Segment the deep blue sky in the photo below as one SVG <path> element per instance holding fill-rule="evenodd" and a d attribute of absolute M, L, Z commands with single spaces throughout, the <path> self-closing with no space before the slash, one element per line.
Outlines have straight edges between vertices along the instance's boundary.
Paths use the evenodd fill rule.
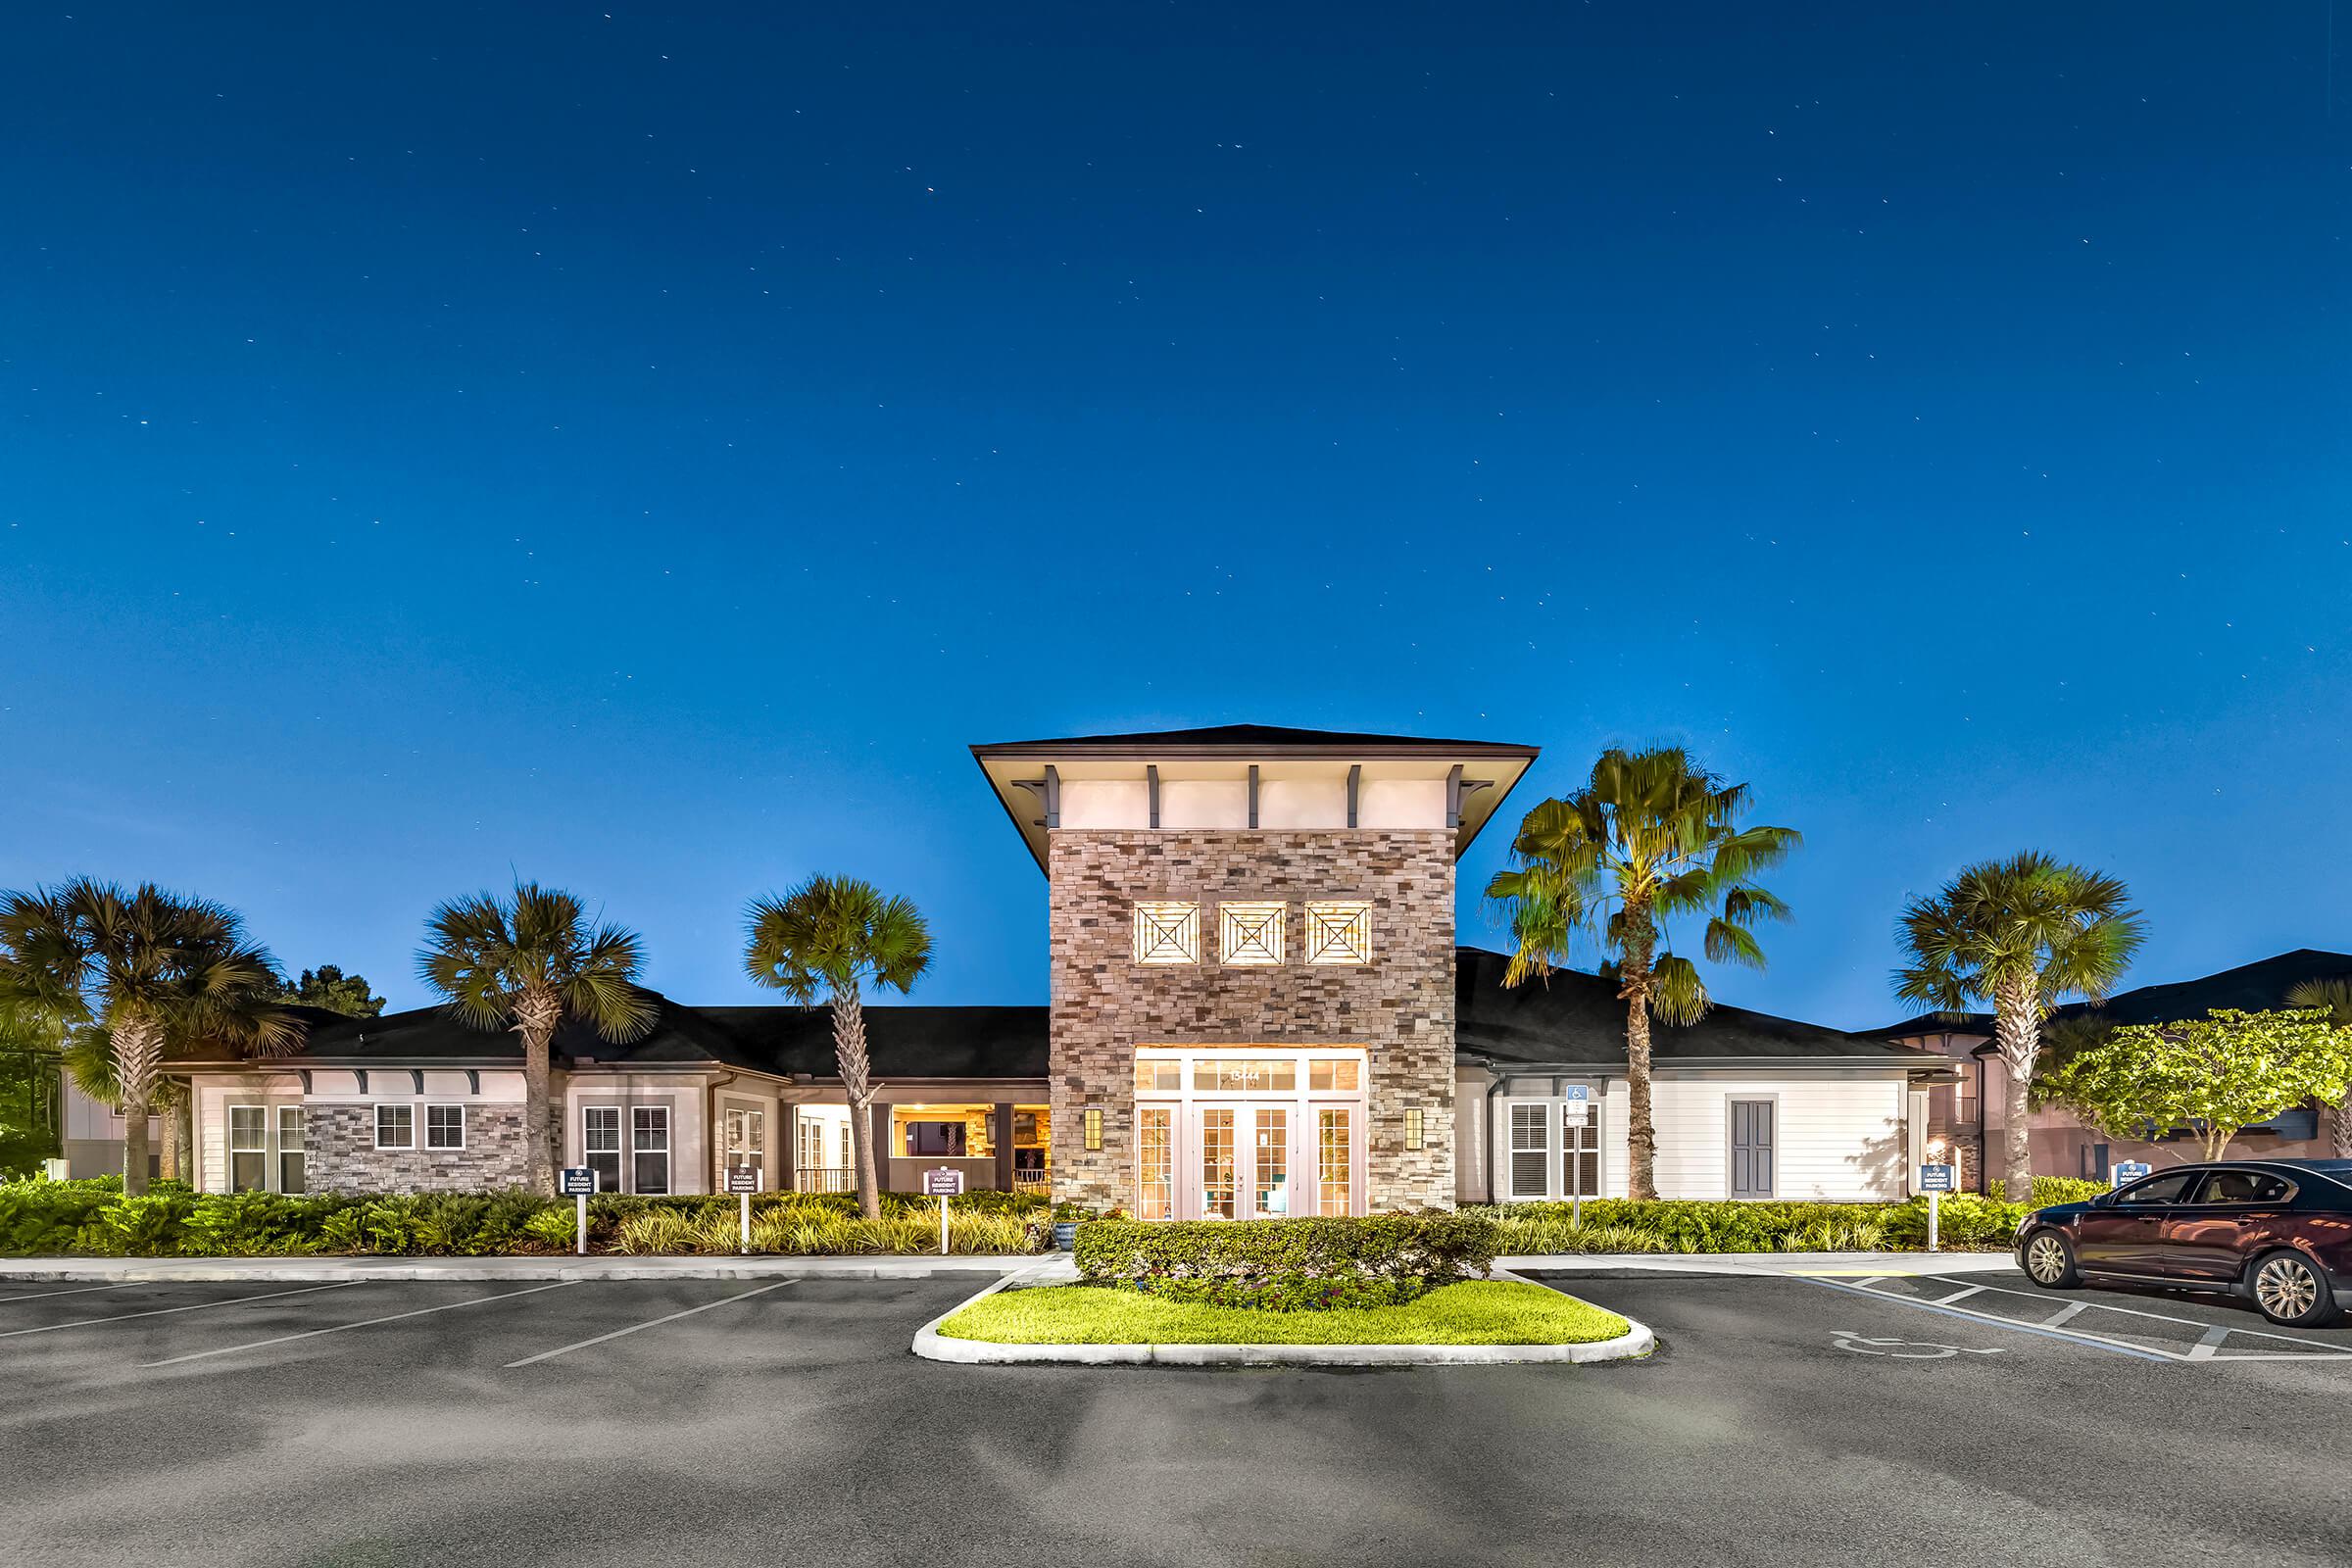
<path fill-rule="evenodd" d="M 636 5 L 248 9 L 242 18 L 76 0 L 14 16 L 0 71 L 0 887 L 88 873 L 158 880 L 238 905 L 286 964 L 355 966 L 405 1006 L 419 920 L 437 898 L 526 875 L 573 886 L 647 935 L 653 984 L 693 1001 L 753 1000 L 736 958 L 741 901 L 823 867 L 910 894 L 935 921 L 930 1002 L 1044 1000 L 1044 885 L 962 749 L 972 741 L 1239 720 L 1489 737 L 1546 749 L 1514 808 L 1567 786 L 1603 742 L 1675 737 L 1756 789 L 1760 817 L 1805 831 L 1769 974 L 1723 979 L 1725 999 L 1853 1027 L 1887 1019 L 1895 910 L 1968 860 L 2037 845 L 2126 876 L 2152 921 L 2136 980 L 2181 978 L 2295 946 L 2352 948 L 2352 71 L 2328 86 L 2326 0 L 2271 5 L 792 8 L 669 14 Z M 1473 893 L 1505 848 L 1494 832 L 1463 866 Z"/>

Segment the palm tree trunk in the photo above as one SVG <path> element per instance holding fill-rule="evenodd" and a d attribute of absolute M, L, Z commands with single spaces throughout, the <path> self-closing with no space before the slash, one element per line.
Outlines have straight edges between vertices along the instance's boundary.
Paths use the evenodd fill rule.
<path fill-rule="evenodd" d="M 2352 1159 L 2352 1093 L 2332 1107 L 2330 1118 L 2330 1137 L 2332 1156 L 2341 1159 Z"/>
<path fill-rule="evenodd" d="M 148 1020 L 134 1018 L 119 1021 L 112 1030 L 111 1039 L 125 1126 L 124 1190 L 126 1196 L 142 1196 L 148 1191 L 150 1151 L 149 1118 L 163 1043 L 163 1030 Z"/>
<path fill-rule="evenodd" d="M 2039 1051 L 2037 994 L 2031 984 L 2009 983 L 1995 988 L 1997 1043 L 2008 1073 L 2004 1125 L 2005 1168 L 2004 1195 L 2008 1201 L 2022 1202 L 2031 1200 L 2032 1158 L 2029 1122 L 2031 1086 Z"/>
<path fill-rule="evenodd" d="M 1651 1074 L 1651 1046 L 1648 1007 L 1655 935 L 1644 909 L 1627 909 L 1630 929 L 1625 946 L 1620 996 L 1627 1005 L 1626 1026 L 1629 1097 L 1628 1131 L 1629 1158 L 1628 1196 L 1635 1200 L 1655 1200 L 1655 1137 Z"/>
<path fill-rule="evenodd" d="M 514 1002 L 515 1029 L 523 1039 L 526 1100 L 524 1113 L 528 1185 L 542 1197 L 557 1196 L 551 1054 L 552 1036 L 561 1019 L 561 1000 L 552 994 L 525 993 Z"/>
<path fill-rule="evenodd" d="M 830 997 L 839 1072 L 849 1105 L 854 1161 L 861 1213 L 868 1219 L 878 1219 L 880 1214 L 875 1152 L 871 1146 L 871 1104 L 876 1088 L 870 1082 L 870 1065 L 860 998 L 856 985 L 833 985 Z"/>
<path fill-rule="evenodd" d="M 161 1176 L 167 1180 L 186 1182 L 185 1161 L 185 1144 L 183 1140 L 182 1119 L 184 1101 L 180 1096 L 174 1095 L 168 1098 L 162 1108 L 164 1122 L 161 1157 Z"/>

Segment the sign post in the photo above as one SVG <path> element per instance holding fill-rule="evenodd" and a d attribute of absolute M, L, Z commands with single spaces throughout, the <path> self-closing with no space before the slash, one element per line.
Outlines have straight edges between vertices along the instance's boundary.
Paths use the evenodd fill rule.
<path fill-rule="evenodd" d="M 2151 1173 L 2152 1166 L 2146 1162 L 2129 1161 L 2118 1161 L 2111 1167 L 2111 1191 L 2116 1190 L 2145 1177 Z"/>
<path fill-rule="evenodd" d="M 1927 1163 L 1920 1166 L 1920 1188 L 1930 1199 L 1928 1237 L 1928 1250 L 1933 1253 L 1939 1250 L 1939 1200 L 1942 1193 L 1956 1190 L 1955 1167 L 1946 1163 Z"/>
<path fill-rule="evenodd" d="M 1590 1087 L 1582 1085 L 1563 1086 L 1563 1153 L 1569 1166 L 1572 1205 L 1572 1225 L 1581 1229 L 1581 1150 L 1568 1149 L 1568 1129 L 1576 1129 L 1580 1134 L 1591 1125 Z"/>
<path fill-rule="evenodd" d="M 739 1253 L 748 1254 L 751 1214 L 750 1196 L 760 1189 L 761 1173 L 759 1169 L 730 1168 L 725 1171 L 725 1190 L 739 1195 Z"/>
<path fill-rule="evenodd" d="M 940 1251 L 943 1256 L 949 1252 L 950 1240 L 949 1198 L 963 1193 L 963 1172 L 953 1168 L 935 1168 L 923 1172 L 924 1194 L 939 1198 Z"/>
<path fill-rule="evenodd" d="M 585 1255 L 587 1235 L 587 1198 L 597 1190 L 596 1172 L 590 1167 L 565 1167 L 561 1170 L 559 1189 L 560 1195 L 575 1197 L 575 1252 Z"/>

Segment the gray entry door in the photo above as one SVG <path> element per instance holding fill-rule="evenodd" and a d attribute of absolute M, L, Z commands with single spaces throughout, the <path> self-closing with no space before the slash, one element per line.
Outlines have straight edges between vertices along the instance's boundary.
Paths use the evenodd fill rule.
<path fill-rule="evenodd" d="M 1775 1102 L 1767 1100 L 1737 1100 L 1730 1102 L 1730 1196 L 1734 1199 L 1766 1199 L 1774 1196 L 1775 1170 Z"/>

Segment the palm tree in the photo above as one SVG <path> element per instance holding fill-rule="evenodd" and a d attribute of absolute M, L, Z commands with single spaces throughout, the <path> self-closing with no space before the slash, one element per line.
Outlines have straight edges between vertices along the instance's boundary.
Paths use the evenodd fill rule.
<path fill-rule="evenodd" d="M 123 1097 L 113 1052 L 111 1033 L 101 1026 L 88 1026 L 75 1031 L 58 1057 L 61 1067 L 76 1089 L 87 1099 L 122 1112 Z M 187 1084 L 175 1078 L 158 1077 L 150 1097 L 150 1110 L 163 1119 L 163 1142 L 158 1172 L 164 1180 L 187 1181 L 181 1118 L 188 1102 Z"/>
<path fill-rule="evenodd" d="M 2042 1023 L 2060 997 L 2075 993 L 2094 1002 L 2106 999 L 2144 938 L 2144 924 L 2121 880 L 2029 851 L 2011 858 L 1968 865 L 1935 897 L 1913 900 L 1898 920 L 1897 935 L 1909 960 L 1894 972 L 1896 996 L 1955 1014 L 1987 1000 L 1994 1007 L 1996 1044 L 2007 1068 L 2005 1192 L 2015 1201 L 2031 1194 L 2030 1093 L 2040 1052 Z"/>
<path fill-rule="evenodd" d="M 860 994 L 866 986 L 906 993 L 929 965 L 931 944 L 926 922 L 910 900 L 883 894 L 867 882 L 819 875 L 780 898 L 772 894 L 753 900 L 747 908 L 746 969 L 757 984 L 781 991 L 804 1007 L 813 1004 L 822 989 L 831 1010 L 838 1070 L 851 1110 L 850 1120 L 860 1207 L 868 1219 L 880 1214 L 869 1108 L 879 1086 L 872 1083 Z"/>
<path fill-rule="evenodd" d="M 270 1001 L 281 978 L 267 950 L 249 939 L 240 916 L 220 904 L 167 894 L 150 883 L 128 892 L 115 885 L 81 877 L 59 887 L 0 895 L 0 1000 L 71 1025 L 100 1025 L 105 1031 L 125 1122 L 124 1192 L 143 1195 L 147 1187 L 148 1128 L 164 1049 L 176 1039 L 220 1039 L 260 1055 L 290 1050 L 301 1037 L 300 1024 Z"/>
<path fill-rule="evenodd" d="M 1564 964 L 1577 934 L 1591 933 L 1604 956 L 1599 974 L 1616 981 L 1627 1011 L 1629 1191 L 1636 1200 L 1655 1198 L 1655 1133 L 1652 1107 L 1650 1016 L 1678 1026 L 1696 1021 L 1712 1004 L 1694 962 L 1672 950 L 1671 923 L 1679 916 L 1705 915 L 1701 950 L 1709 960 L 1761 969 L 1767 960 L 1752 929 L 1762 920 L 1788 918 L 1787 905 L 1752 880 L 1801 845 L 1801 835 L 1786 827 L 1738 825 L 1750 801 L 1748 786 L 1727 784 L 1673 746 L 1629 753 L 1613 747 L 1600 755 L 1585 787 L 1564 798 L 1543 801 L 1527 814 L 1511 849 L 1512 866 L 1492 878 L 1486 897 L 1507 912 L 1515 949 L 1503 981 L 1511 987 Z"/>
<path fill-rule="evenodd" d="M 577 896 L 520 881 L 508 901 L 488 892 L 443 903 L 427 918 L 427 944 L 417 955 L 418 974 L 467 1025 L 486 1030 L 508 1029 L 520 1035 L 524 1046 L 526 1156 L 531 1184 L 545 1197 L 556 1193 L 556 1133 L 551 1086 L 551 1037 L 567 1018 L 585 1023 L 603 1039 L 619 1045 L 642 1037 L 654 1027 L 659 1007 L 636 984 L 643 960 L 641 938 L 623 927 L 609 923 L 592 925 Z"/>
<path fill-rule="evenodd" d="M 2330 1021 L 2340 1026 L 2352 1026 L 2352 978 L 2339 977 L 2331 979 L 2304 981 L 2293 987 L 2288 996 L 2288 1006 L 2299 1009 L 2320 1009 L 2330 1013 Z M 2329 1111 L 2331 1152 L 2336 1158 L 2352 1158 L 2352 1095 L 2348 1095 Z"/>

